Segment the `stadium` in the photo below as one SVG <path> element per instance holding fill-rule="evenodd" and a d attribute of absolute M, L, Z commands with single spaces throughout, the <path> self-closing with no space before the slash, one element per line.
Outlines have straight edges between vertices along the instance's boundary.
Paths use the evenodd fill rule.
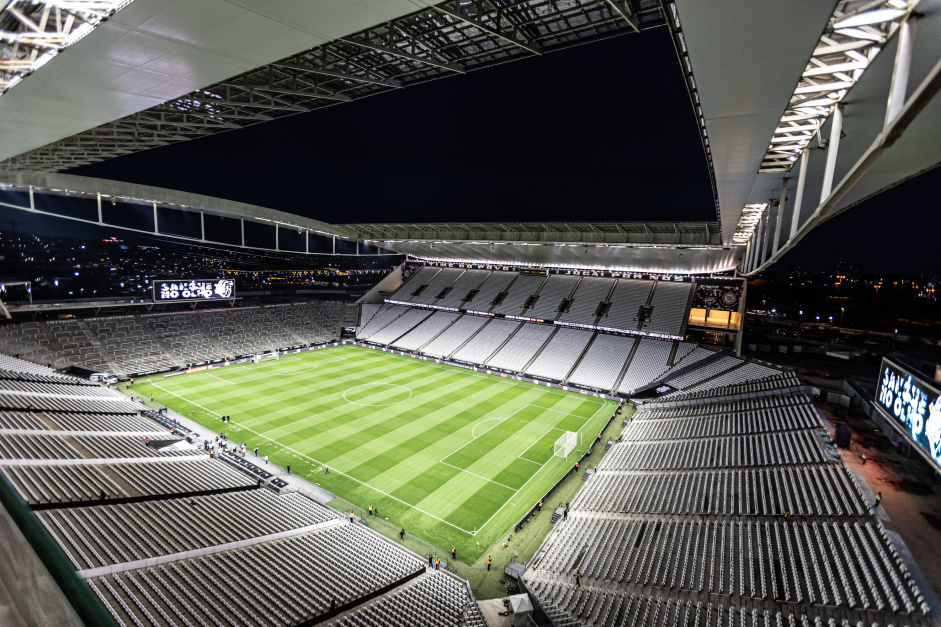
<path fill-rule="evenodd" d="M 497 0 L 160 3 L 155 0 L 11 0 L 0 7 L 0 208 L 4 215 L 96 235 L 80 245 L 31 233 L 3 242 L 0 340 L 0 625 L 119 625 L 803 627 L 929 626 L 941 619 L 934 487 L 941 468 L 941 366 L 886 350 L 879 365 L 831 386 L 747 336 L 746 316 L 774 317 L 748 304 L 749 287 L 819 226 L 941 164 L 941 2 L 934 0 L 830 0 L 738 3 L 721 0 Z M 86 174 L 133 157 L 172 162 L 175 149 L 241 139 L 338 111 L 367 123 L 361 105 L 394 107 L 395 94 L 532 71 L 529 60 L 580 54 L 647 33 L 661 33 L 695 121 L 695 155 L 708 174 L 708 220 L 666 219 L 653 207 L 647 220 L 592 220 L 592 207 L 574 207 L 571 220 L 543 219 L 537 206 L 488 222 L 441 205 L 433 222 L 390 211 L 385 221 L 366 221 L 318 199 L 316 184 L 259 175 L 259 195 L 245 200 Z M 277 186 L 309 187 L 315 211 L 274 202 Z M 858 444 L 860 431 L 886 440 L 878 474 Z M 384 162 L 408 161 L 403 139 L 390 131 Z M 525 137 L 500 138 L 501 152 L 528 159 Z M 918 496 L 882 506 L 890 487 Z M 843 349 L 813 347 L 814 353 L 849 360 Z M 523 178 L 508 156 L 494 170 Z M 503 114 L 522 120 L 537 113 L 509 106 Z M 648 147 L 618 144 L 604 158 Z M 460 141 L 476 142 L 485 132 L 469 128 Z M 248 148 L 233 158 L 262 160 Z"/>

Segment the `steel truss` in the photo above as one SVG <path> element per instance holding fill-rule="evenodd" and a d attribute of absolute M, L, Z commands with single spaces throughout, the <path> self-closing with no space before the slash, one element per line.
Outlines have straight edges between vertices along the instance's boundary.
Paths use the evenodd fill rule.
<path fill-rule="evenodd" d="M 8 159 L 0 167 L 6 172 L 54 172 L 151 148 L 236 129 L 452 75 L 536 55 L 665 23 L 657 0 L 450 0 L 331 42 L 110 123 Z"/>
<path fill-rule="evenodd" d="M 131 0 L 0 0 L 0 38 L 0 94 L 13 87 L 25 77 L 52 59 L 58 52 L 74 43 L 90 32 L 102 21 L 131 2 Z"/>

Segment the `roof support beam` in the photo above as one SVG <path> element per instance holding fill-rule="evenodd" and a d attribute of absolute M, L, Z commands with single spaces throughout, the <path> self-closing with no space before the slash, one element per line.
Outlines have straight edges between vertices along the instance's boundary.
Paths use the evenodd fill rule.
<path fill-rule="evenodd" d="M 356 75 L 338 71 L 300 65 L 293 63 L 279 62 L 270 65 L 277 67 L 303 72 L 312 73 L 324 76 L 364 83 L 384 85 L 395 88 L 402 88 L 402 83 L 396 80 L 387 78 Z"/>
<path fill-rule="evenodd" d="M 394 46 L 382 46 L 358 39 L 348 37 L 340 38 L 340 40 L 363 48 L 421 63 L 463 74 L 466 71 L 458 65 L 452 63 L 439 61 L 434 58 L 427 58 L 412 54 L 399 49 Z"/>
<path fill-rule="evenodd" d="M 499 31 L 499 23 L 496 29 L 488 26 L 478 19 L 464 14 L 457 10 L 451 8 L 445 4 L 432 6 L 434 9 L 473 26 L 481 30 L 510 43 L 538 55 L 542 55 L 542 50 L 540 46 L 531 41 L 514 26 L 512 35 Z M 500 20 L 502 16 L 498 15 L 497 20 Z"/>
<path fill-rule="evenodd" d="M 633 29 L 636 33 L 640 31 L 640 26 L 638 20 L 629 5 L 629 0 L 606 0 L 608 5 L 612 7 Z"/>

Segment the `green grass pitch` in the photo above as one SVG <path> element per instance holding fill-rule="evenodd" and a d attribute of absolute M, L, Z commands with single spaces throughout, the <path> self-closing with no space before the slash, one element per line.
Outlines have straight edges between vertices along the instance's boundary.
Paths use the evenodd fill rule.
<path fill-rule="evenodd" d="M 343 345 L 264 361 L 169 378 L 153 377 L 134 386 L 137 391 L 208 427 L 206 435 L 227 430 L 230 440 L 247 443 L 251 462 L 255 445 L 271 460 L 359 507 L 377 506 L 381 517 L 446 551 L 457 545 L 459 558 L 470 561 L 505 534 L 573 462 L 553 456 L 553 443 L 566 431 L 580 431 L 583 444 L 575 450 L 586 450 L 617 406 L 610 401 L 352 345 Z M 220 415 L 232 415 L 232 425 L 222 426 Z"/>

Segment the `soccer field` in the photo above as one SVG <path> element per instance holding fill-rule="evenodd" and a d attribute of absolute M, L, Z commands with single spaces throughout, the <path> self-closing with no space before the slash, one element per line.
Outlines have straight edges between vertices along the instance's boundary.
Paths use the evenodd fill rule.
<path fill-rule="evenodd" d="M 447 551 L 455 544 L 465 560 L 476 556 L 503 535 L 573 463 L 553 456 L 553 443 L 566 431 L 579 431 L 583 442 L 575 451 L 585 451 L 616 407 L 615 402 L 351 345 L 343 345 L 264 361 L 169 378 L 154 377 L 134 385 L 137 391 L 208 427 L 210 432 L 227 431 L 231 440 L 245 443 L 282 466 L 291 464 L 293 472 L 360 507 L 377 506 L 381 517 Z M 220 415 L 232 415 L 232 425 L 222 426 Z"/>

